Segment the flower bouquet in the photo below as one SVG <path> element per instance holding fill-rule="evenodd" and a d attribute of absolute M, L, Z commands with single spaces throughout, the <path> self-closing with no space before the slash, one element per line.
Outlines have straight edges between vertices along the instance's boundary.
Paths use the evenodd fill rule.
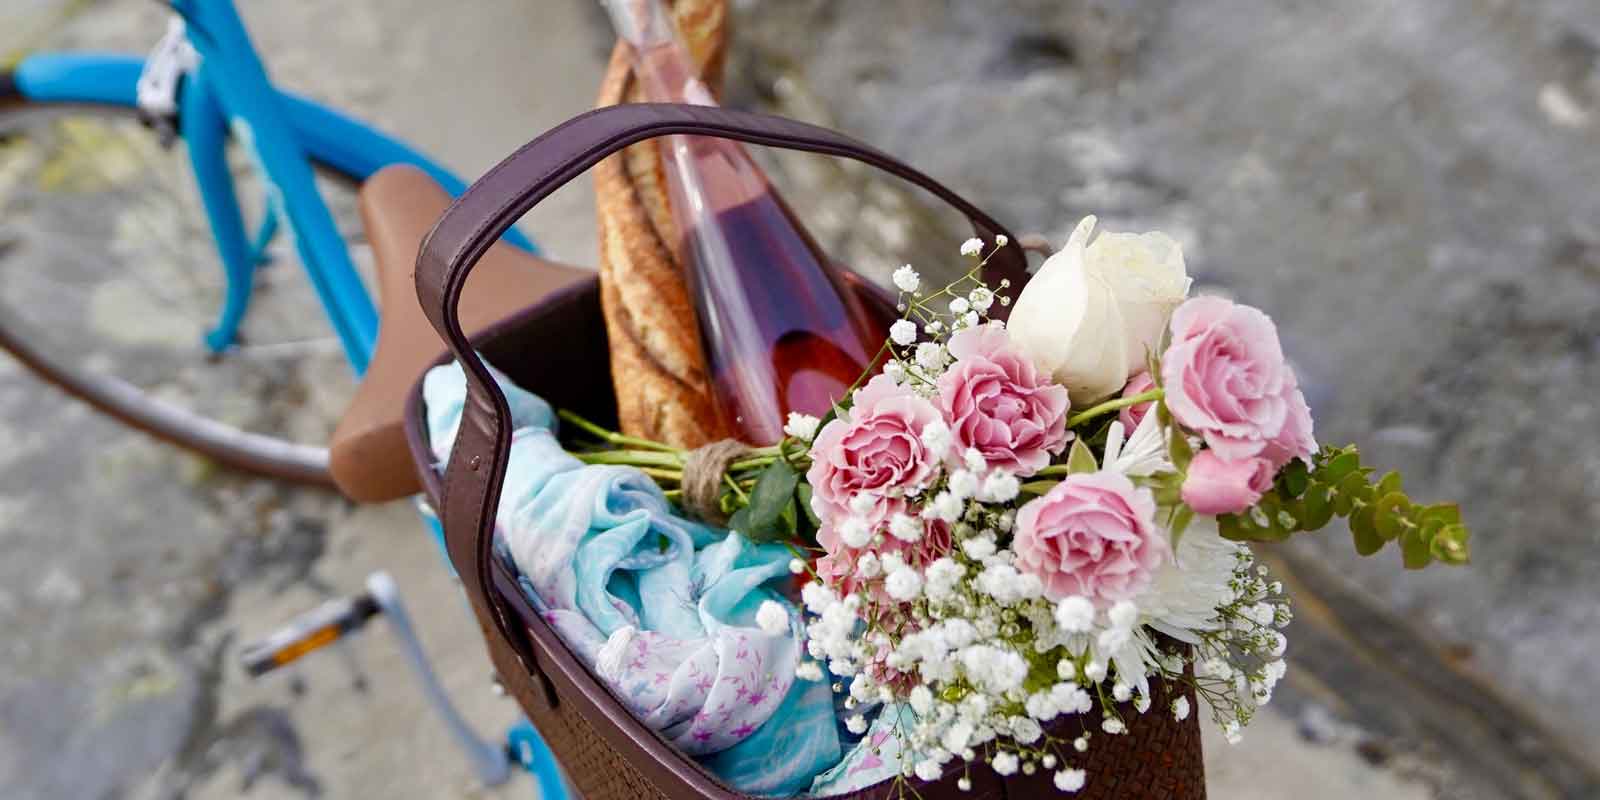
<path fill-rule="evenodd" d="M 1347 519 L 1357 552 L 1367 556 L 1394 542 L 1407 568 L 1468 560 L 1468 533 L 1456 505 L 1414 503 L 1395 472 L 1376 478 L 1354 447 L 1318 446 L 1307 404 L 1268 315 L 1222 297 L 1192 296 L 1180 246 L 1164 234 L 1094 233 L 1090 216 L 1014 298 L 1010 284 L 986 285 L 980 277 L 991 243 L 970 239 L 961 249 L 972 268 L 952 284 L 930 290 L 909 264 L 893 273 L 900 315 L 867 372 L 823 418 L 791 413 L 782 442 L 755 449 L 725 442 L 690 452 L 603 429 L 567 411 L 560 416 L 601 441 L 575 454 L 584 462 L 638 466 L 682 506 L 756 541 L 788 543 L 808 617 L 799 679 L 830 682 L 844 698 L 849 730 L 882 744 L 884 777 L 934 779 L 984 763 L 1001 775 L 1049 771 L 1058 790 L 1074 793 L 1096 777 L 1075 766 L 1101 739 L 1126 734 L 1138 713 L 1188 718 L 1198 697 L 1232 743 L 1284 676 L 1289 600 L 1249 547 Z M 756 616 L 763 628 L 787 629 L 788 612 L 772 603 Z M 997 305 L 1011 307 L 1008 322 L 990 318 Z"/>

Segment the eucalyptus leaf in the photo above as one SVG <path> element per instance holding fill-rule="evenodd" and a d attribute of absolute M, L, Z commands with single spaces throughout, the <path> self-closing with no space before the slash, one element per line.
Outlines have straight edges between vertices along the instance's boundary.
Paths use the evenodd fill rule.
<path fill-rule="evenodd" d="M 1384 540 L 1376 528 L 1373 517 L 1373 507 L 1365 506 L 1350 516 L 1349 525 L 1353 538 L 1356 551 L 1362 556 L 1371 556 L 1383 548 Z"/>
<path fill-rule="evenodd" d="M 1420 529 L 1414 528 L 1406 531 L 1399 539 L 1403 564 L 1408 569 L 1420 569 L 1428 565 L 1433 560 L 1429 542 L 1422 537 Z"/>
<path fill-rule="evenodd" d="M 1337 483 L 1343 478 L 1359 470 L 1361 466 L 1359 454 L 1350 450 L 1342 451 L 1330 461 L 1320 471 L 1322 480 L 1331 483 Z"/>
<path fill-rule="evenodd" d="M 1430 554 L 1442 562 L 1450 564 L 1464 564 L 1470 559 L 1467 544 L 1470 533 L 1466 527 L 1458 523 L 1447 525 L 1430 540 Z"/>
<path fill-rule="evenodd" d="M 1334 508 L 1330 498 L 1330 487 L 1321 483 L 1311 483 L 1302 498 L 1303 512 L 1301 516 L 1301 531 L 1315 531 L 1325 527 L 1333 518 Z"/>
<path fill-rule="evenodd" d="M 1385 541 L 1392 541 L 1400 537 L 1413 524 L 1407 518 L 1411 510 L 1411 503 L 1400 491 L 1392 491 L 1382 497 L 1374 507 L 1374 521 L 1377 532 Z"/>
<path fill-rule="evenodd" d="M 1305 462 L 1299 459 L 1295 459 L 1288 463 L 1280 472 L 1278 478 L 1278 483 L 1287 497 L 1297 498 L 1306 492 L 1310 484 L 1309 470 Z"/>

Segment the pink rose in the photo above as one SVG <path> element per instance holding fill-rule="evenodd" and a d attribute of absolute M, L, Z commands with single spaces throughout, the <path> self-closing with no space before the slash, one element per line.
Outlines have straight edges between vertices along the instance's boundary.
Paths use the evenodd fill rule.
<path fill-rule="evenodd" d="M 836 523 L 850 516 L 849 500 L 862 492 L 874 498 L 872 508 L 863 515 L 872 524 L 880 523 L 904 507 L 904 500 L 887 496 L 889 489 L 909 487 L 926 482 L 945 454 L 929 452 L 922 441 L 921 432 L 929 423 L 944 422 L 938 410 L 928 401 L 880 373 L 855 393 L 853 405 L 844 415 L 829 422 L 817 435 L 810 452 L 813 462 L 805 478 L 813 490 L 813 509 L 825 522 Z"/>
<path fill-rule="evenodd" d="M 1119 418 L 1125 429 L 1125 433 L 1130 436 L 1153 406 L 1153 401 L 1147 401 L 1120 410 Z M 1155 383 L 1148 371 L 1142 371 L 1130 378 L 1121 395 L 1125 398 L 1132 397 L 1146 392 L 1155 388 Z"/>
<path fill-rule="evenodd" d="M 951 427 L 954 439 L 961 449 L 977 448 L 991 468 L 1002 468 L 1025 478 L 1049 464 L 1052 455 L 1059 454 L 1066 444 L 1065 417 L 1070 406 L 1067 390 L 1039 373 L 1032 361 L 1016 350 L 1002 325 L 988 324 L 960 331 L 951 337 L 947 347 L 956 361 L 937 382 L 940 405 Z"/>
<path fill-rule="evenodd" d="M 1309 411 L 1291 368 L 1285 363 L 1274 324 L 1262 311 L 1221 298 L 1204 296 L 1188 300 L 1174 312 L 1171 325 L 1173 338 L 1161 365 L 1168 409 L 1179 424 L 1201 435 L 1222 460 L 1236 462 L 1258 456 L 1267 457 L 1275 470 L 1295 457 L 1306 458 L 1316 449 Z"/>
<path fill-rule="evenodd" d="M 1072 474 L 1044 495 L 1025 504 L 1017 514 L 1014 547 L 1020 568 L 1041 578 L 1048 598 L 1055 600 L 1074 595 L 1087 597 L 1101 608 L 1136 595 L 1150 583 L 1154 573 L 1171 551 L 1167 539 L 1154 523 L 1156 505 L 1150 489 L 1138 488 L 1123 474 L 1111 472 Z"/>
<path fill-rule="evenodd" d="M 1239 513 L 1255 504 L 1272 485 L 1275 468 L 1267 458 L 1255 457 L 1234 461 L 1225 461 L 1213 450 L 1201 450 L 1191 461 L 1181 491 L 1182 501 L 1199 514 L 1214 515 Z"/>

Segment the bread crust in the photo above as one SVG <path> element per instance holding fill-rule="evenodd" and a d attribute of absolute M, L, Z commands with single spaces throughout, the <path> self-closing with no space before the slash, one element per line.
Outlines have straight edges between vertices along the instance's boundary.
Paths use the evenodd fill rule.
<path fill-rule="evenodd" d="M 620 427 L 624 433 L 691 449 L 728 434 L 717 413 L 694 308 L 684 275 L 673 251 L 679 235 L 671 213 L 658 141 L 646 141 L 605 159 L 594 168 L 600 241 L 601 300 L 609 340 Z M 719 90 L 726 31 L 726 0 L 677 0 L 672 11 L 708 86 Z M 626 44 L 619 42 L 612 54 L 596 105 L 637 102 L 641 95 L 630 70 L 631 54 Z"/>

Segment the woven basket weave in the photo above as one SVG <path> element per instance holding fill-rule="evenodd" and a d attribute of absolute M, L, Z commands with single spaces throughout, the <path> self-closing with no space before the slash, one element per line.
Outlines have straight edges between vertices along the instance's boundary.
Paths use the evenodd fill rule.
<path fill-rule="evenodd" d="M 696 391 L 704 398 L 704 367 L 697 338 L 672 340 L 662 325 L 689 308 L 666 242 L 674 241 L 654 149 L 648 141 L 601 161 L 620 146 L 671 131 L 717 135 L 856 158 L 919 184 L 963 211 L 987 239 L 1005 231 L 997 223 L 933 180 L 874 149 L 839 134 L 775 118 L 707 109 L 640 107 L 575 119 L 530 143 L 484 176 L 447 212 L 424 243 L 417 270 L 418 299 L 451 350 L 438 364 L 457 358 L 469 374 L 469 398 L 457 440 L 443 475 L 433 461 L 419 383 L 407 401 L 406 432 L 426 495 L 442 519 L 449 552 L 502 682 L 528 714 L 582 796 L 594 800 L 649 798 L 745 799 L 632 716 L 623 703 L 583 664 L 529 604 L 508 564 L 492 556 L 493 521 L 510 440 L 504 400 L 476 354 L 557 407 L 574 409 L 598 422 L 689 445 L 712 437 L 693 403 Z M 452 313 L 462 285 L 483 249 L 527 210 L 589 165 L 596 171 L 602 242 L 602 275 L 546 297 L 536 305 L 468 340 Z M 1064 753 L 1066 764 L 1089 772 L 1088 784 L 1075 797 L 1200 800 L 1206 796 L 1197 713 L 1180 723 L 1167 712 L 1169 687 L 1156 686 L 1150 714 L 1119 708 L 1130 729 L 1123 735 L 1094 734 L 1087 754 Z M 957 789 L 958 770 L 934 782 L 884 783 L 843 797 L 856 799 L 910 796 L 925 798 L 1033 798 L 1054 795 L 1051 771 L 1001 777 L 984 765 L 973 765 L 969 792 Z M 678 16 L 702 64 L 720 64 L 724 0 L 679 0 Z M 601 98 L 604 105 L 627 97 L 626 60 L 614 55 Z M 991 258 L 991 269 L 1021 283 L 1026 259 L 1014 245 Z M 1101 716 L 1097 708 L 1082 717 L 1063 717 L 1050 732 L 1070 741 Z M 672 307 L 675 281 L 681 306 L 647 324 L 641 317 L 660 311 L 630 280 L 661 293 Z M 879 314 L 892 315 L 891 300 L 848 274 L 847 281 Z M 676 413 L 639 417 L 642 397 L 652 406 L 683 401 Z"/>

